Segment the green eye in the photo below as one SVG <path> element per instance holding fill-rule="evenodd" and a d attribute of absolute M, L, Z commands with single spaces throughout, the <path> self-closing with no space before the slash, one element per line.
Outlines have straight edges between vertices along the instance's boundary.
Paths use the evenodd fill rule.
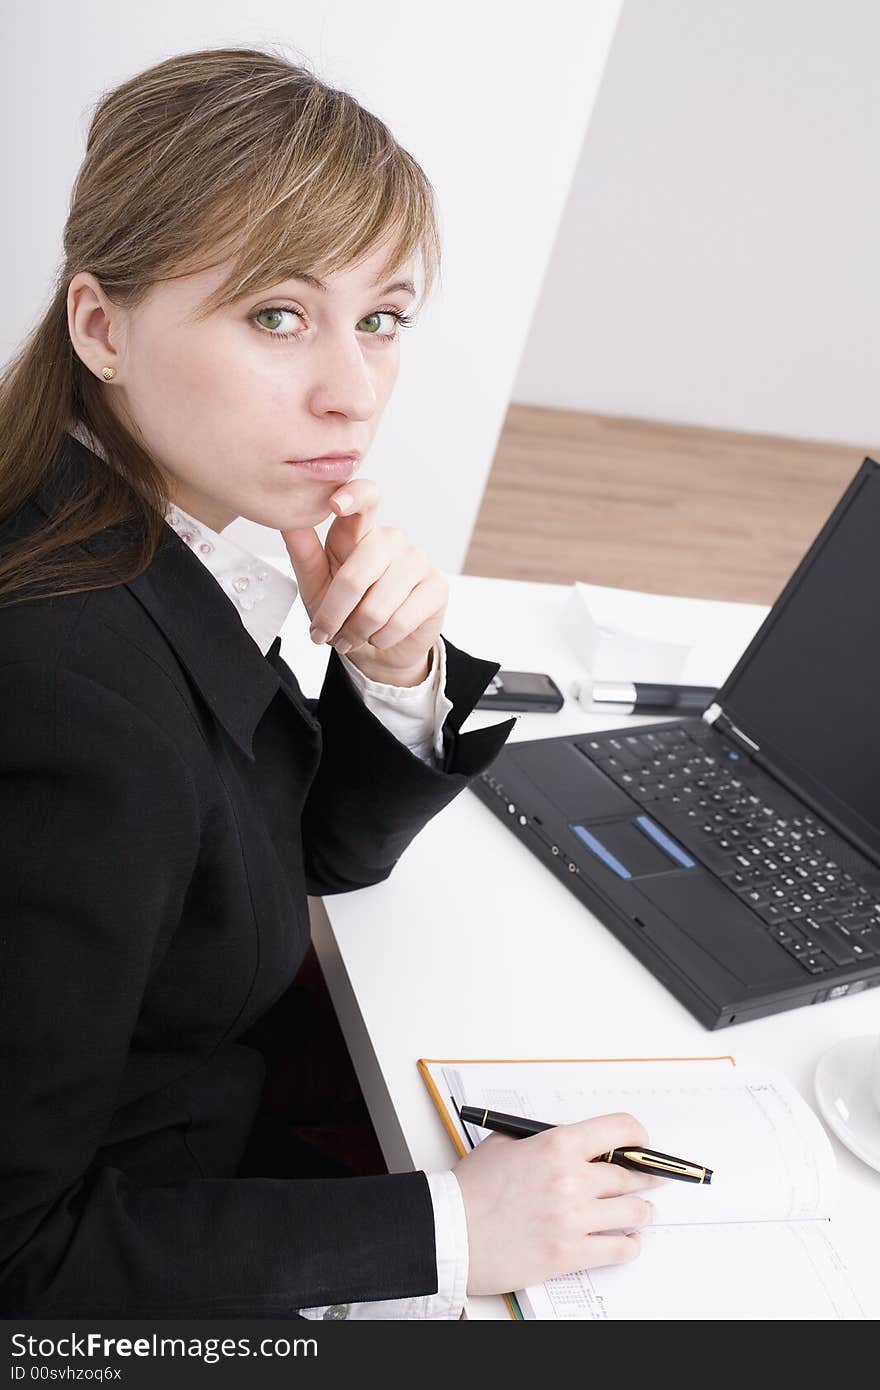
<path fill-rule="evenodd" d="M 391 343 L 397 341 L 400 329 L 409 326 L 413 321 L 410 317 L 396 310 L 387 309 L 375 311 L 361 319 L 357 326 L 359 330 L 386 343 Z M 294 331 L 280 332 L 278 320 L 287 315 L 303 323 L 306 317 L 299 311 L 286 306 L 270 306 L 254 313 L 251 318 L 265 334 L 275 340 L 297 339 L 303 336 L 303 326 Z M 393 332 L 381 332 L 381 323 L 384 318 L 390 320 L 393 326 Z M 260 323 L 265 316 L 276 320 L 274 325 Z"/>

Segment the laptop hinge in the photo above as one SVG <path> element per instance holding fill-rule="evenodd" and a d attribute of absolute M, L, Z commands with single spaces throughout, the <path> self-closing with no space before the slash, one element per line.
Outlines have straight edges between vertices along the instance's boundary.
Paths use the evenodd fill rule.
<path fill-rule="evenodd" d="M 713 703 L 702 714 L 703 720 L 751 752 L 760 752 L 759 745 L 751 739 L 729 719 L 718 704 Z"/>

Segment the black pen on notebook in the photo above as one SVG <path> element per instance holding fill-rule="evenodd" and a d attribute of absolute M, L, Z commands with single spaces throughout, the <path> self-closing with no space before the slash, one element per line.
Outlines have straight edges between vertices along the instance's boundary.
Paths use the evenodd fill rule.
<path fill-rule="evenodd" d="M 582 706 L 594 712 L 609 712 L 619 714 L 700 714 L 711 705 L 718 693 L 715 687 L 661 683 L 615 681 L 584 681 L 576 688 L 576 698 Z"/>
<path fill-rule="evenodd" d="M 596 1156 L 592 1162 L 606 1161 L 638 1172 L 710 1186 L 713 1170 L 702 1165 L 634 1144 L 621 1146 Z M 458 1111 L 461 1120 L 479 1127 L 505 1133 L 517 1138 L 529 1137 L 554 1127 L 552 1124 L 473 1106 L 461 1106 Z"/>

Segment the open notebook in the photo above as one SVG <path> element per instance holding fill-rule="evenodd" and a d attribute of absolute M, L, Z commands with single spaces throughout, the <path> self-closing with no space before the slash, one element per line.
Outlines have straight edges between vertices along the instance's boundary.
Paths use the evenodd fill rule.
<path fill-rule="evenodd" d="M 838 1192 L 836 1162 L 827 1136 L 817 1117 L 785 1077 L 775 1072 L 737 1067 L 731 1057 L 698 1059 L 542 1060 L 515 1061 L 419 1060 L 419 1069 L 460 1156 L 487 1136 L 487 1131 L 460 1123 L 455 1106 L 471 1104 L 554 1123 L 566 1123 L 605 1113 L 627 1111 L 642 1120 L 651 1147 L 713 1168 L 711 1187 L 671 1181 L 648 1193 L 656 1211 L 655 1222 L 643 1230 L 642 1254 L 631 1263 L 579 1272 L 507 1296 L 512 1316 L 539 1319 L 714 1319 L 861 1319 L 866 1317 L 843 1258 L 831 1239 L 830 1218 Z"/>

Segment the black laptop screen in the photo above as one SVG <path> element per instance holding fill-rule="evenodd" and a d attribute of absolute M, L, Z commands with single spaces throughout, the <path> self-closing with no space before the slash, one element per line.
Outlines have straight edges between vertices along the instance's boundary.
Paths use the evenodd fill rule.
<path fill-rule="evenodd" d="M 880 466 L 866 460 L 720 693 L 718 701 L 727 717 L 758 746 L 764 758 L 865 848 L 880 854 L 880 485 Z"/>

